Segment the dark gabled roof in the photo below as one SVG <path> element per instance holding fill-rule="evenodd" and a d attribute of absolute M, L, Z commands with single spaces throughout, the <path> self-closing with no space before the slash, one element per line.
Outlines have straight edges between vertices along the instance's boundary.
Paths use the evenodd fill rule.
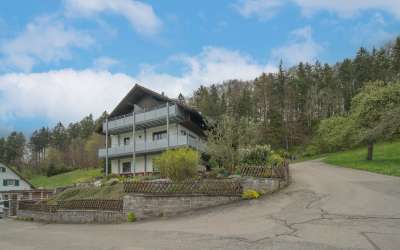
<path fill-rule="evenodd" d="M 17 175 L 20 179 L 24 181 L 33 189 L 35 189 L 35 186 L 29 181 L 24 177 L 16 170 L 1 163 L 0 162 L 0 167 L 4 167 L 8 169 Z"/>
<path fill-rule="evenodd" d="M 177 104 L 187 111 L 194 113 L 201 116 L 199 112 L 192 108 L 180 102 L 176 99 L 173 99 L 166 96 L 158 93 L 149 89 L 138 84 L 135 85 L 122 100 L 110 114 L 109 117 L 110 118 L 128 113 L 132 111 L 133 104 L 135 104 L 141 97 L 146 95 L 151 96 L 157 100 Z"/>
<path fill-rule="evenodd" d="M 135 103 L 136 103 L 144 96 L 150 96 L 157 100 L 163 102 L 167 102 L 176 104 L 196 117 L 204 123 L 204 120 L 201 114 L 196 110 L 182 103 L 176 99 L 170 98 L 164 95 L 151 90 L 136 83 L 134 86 L 128 93 L 119 103 L 110 114 L 108 117 L 111 118 L 116 117 L 127 114 L 131 112 Z M 95 130 L 101 134 L 102 126 Z"/>

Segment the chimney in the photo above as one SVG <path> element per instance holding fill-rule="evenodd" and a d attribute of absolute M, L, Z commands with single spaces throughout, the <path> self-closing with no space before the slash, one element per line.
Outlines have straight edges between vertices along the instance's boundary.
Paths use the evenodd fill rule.
<path fill-rule="evenodd" d="M 163 97 L 165 95 L 163 91 L 162 90 L 161 94 Z"/>

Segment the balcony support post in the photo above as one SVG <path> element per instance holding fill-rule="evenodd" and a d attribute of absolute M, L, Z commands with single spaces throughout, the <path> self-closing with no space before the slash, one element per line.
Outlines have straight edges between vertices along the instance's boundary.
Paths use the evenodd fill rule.
<path fill-rule="evenodd" d="M 109 163 L 108 162 L 108 135 L 109 137 L 108 132 L 108 117 L 106 117 L 106 136 L 105 140 L 106 152 L 106 158 L 105 156 L 106 164 L 105 175 L 108 176 L 108 167 Z"/>
<path fill-rule="evenodd" d="M 167 148 L 168 150 L 170 146 L 170 142 L 169 127 L 169 102 L 167 102 L 167 117 L 166 115 L 167 119 L 166 117 L 167 120 L 166 120 L 167 140 Z"/>
<path fill-rule="evenodd" d="M 146 175 L 147 169 L 147 130 L 145 126 L 144 131 L 144 142 L 145 148 L 144 163 L 144 175 Z"/>
<path fill-rule="evenodd" d="M 132 133 L 132 142 L 133 148 L 132 161 L 133 175 L 137 174 L 136 173 L 136 151 L 135 153 L 136 148 L 136 144 L 135 129 L 136 131 L 135 124 L 135 113 L 133 110 L 132 114 L 133 116 Z"/>

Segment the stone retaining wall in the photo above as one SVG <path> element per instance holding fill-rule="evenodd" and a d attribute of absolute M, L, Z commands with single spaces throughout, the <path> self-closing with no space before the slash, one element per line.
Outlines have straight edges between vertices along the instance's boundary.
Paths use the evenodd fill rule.
<path fill-rule="evenodd" d="M 88 223 L 117 223 L 126 222 L 127 218 L 125 213 L 112 211 L 88 210 L 59 210 L 55 212 L 32 211 L 30 210 L 17 210 L 17 217 L 26 218 L 31 218 L 35 221 L 39 221 L 51 223 L 71 223 L 75 224 Z"/>
<path fill-rule="evenodd" d="M 284 180 L 275 178 L 261 178 L 247 177 L 243 178 L 243 176 L 240 180 L 240 182 L 243 188 L 243 191 L 250 189 L 254 190 L 262 194 L 269 194 L 274 192 L 288 185 L 288 182 Z"/>
<path fill-rule="evenodd" d="M 166 216 L 170 216 L 189 211 L 226 204 L 241 200 L 241 196 L 221 196 L 199 195 L 155 195 L 131 193 L 124 196 L 123 201 L 123 212 L 94 210 L 58 210 L 55 212 L 46 212 L 26 210 L 17 210 L 17 216 L 25 218 L 32 218 L 37 221 L 41 221 L 53 223 L 118 223 L 127 221 L 127 212 L 134 212 L 138 220 L 151 217 Z M 286 181 L 281 179 L 242 177 L 239 180 L 243 190 L 253 189 L 262 194 L 270 194 L 288 185 L 290 181 Z"/>
<path fill-rule="evenodd" d="M 150 217 L 163 216 L 170 216 L 189 211 L 203 208 L 216 206 L 233 202 L 242 199 L 238 196 L 217 196 L 195 195 L 188 196 L 188 195 L 161 196 L 140 194 L 129 194 L 124 197 L 124 212 L 134 212 L 138 219 L 142 219 Z"/>

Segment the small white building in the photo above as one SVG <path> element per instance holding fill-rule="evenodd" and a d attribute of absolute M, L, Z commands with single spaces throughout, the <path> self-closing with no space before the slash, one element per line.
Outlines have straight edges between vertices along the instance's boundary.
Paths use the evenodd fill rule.
<path fill-rule="evenodd" d="M 17 191 L 29 190 L 34 189 L 33 185 L 27 180 L 15 171 L 9 167 L 5 166 L 5 165 L 0 163 L 0 192 Z"/>

